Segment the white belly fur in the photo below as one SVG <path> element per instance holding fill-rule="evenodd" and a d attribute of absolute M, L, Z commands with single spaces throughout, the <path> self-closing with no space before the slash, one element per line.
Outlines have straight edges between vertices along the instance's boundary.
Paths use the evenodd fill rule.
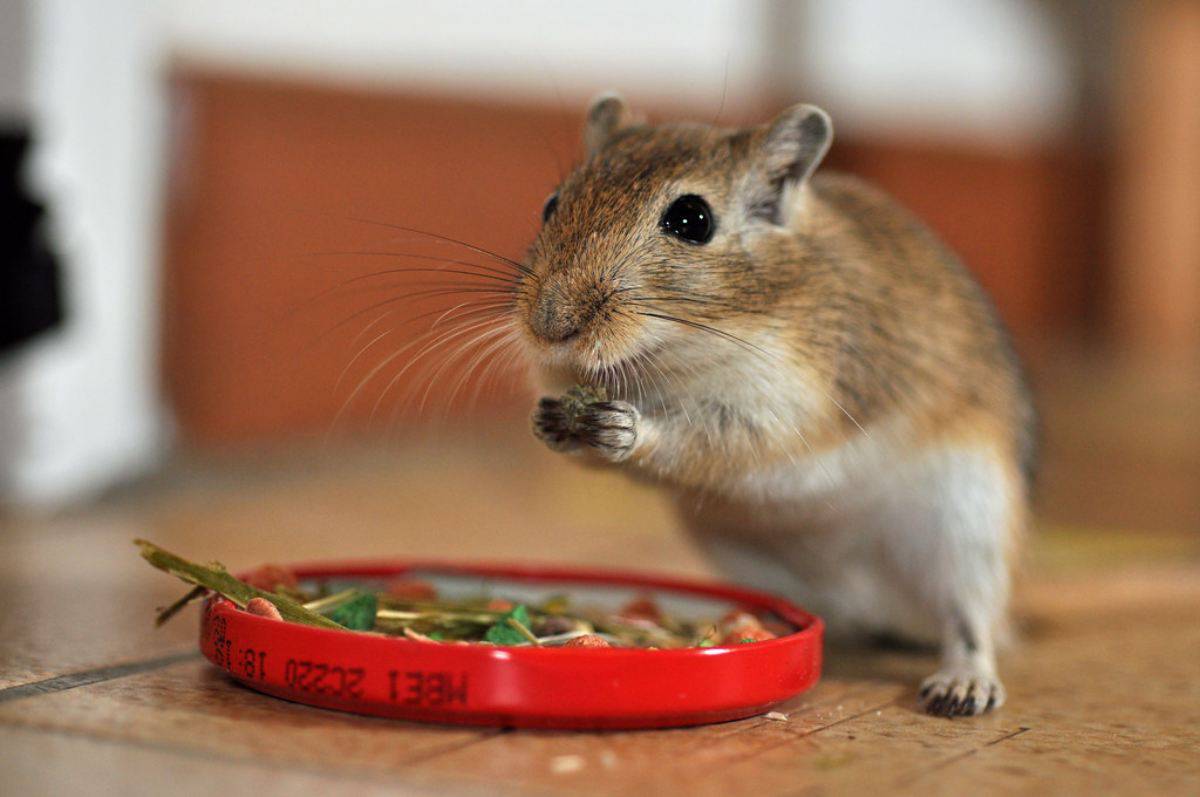
<path fill-rule="evenodd" d="M 727 498 L 680 496 L 680 508 L 689 529 L 727 575 L 742 583 L 785 594 L 823 617 L 834 635 L 888 632 L 919 641 L 938 641 L 952 613 L 965 611 L 998 622 L 1007 599 L 1008 580 L 1006 556 L 1015 496 L 1005 463 L 989 449 L 960 446 L 907 451 L 862 437 L 857 442 L 819 460 L 810 459 L 752 475 Z"/>

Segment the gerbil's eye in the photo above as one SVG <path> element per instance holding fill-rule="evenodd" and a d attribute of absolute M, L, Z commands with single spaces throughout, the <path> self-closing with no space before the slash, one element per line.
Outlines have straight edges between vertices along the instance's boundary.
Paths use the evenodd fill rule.
<path fill-rule="evenodd" d="M 542 213 L 543 223 L 549 220 L 555 211 L 558 205 L 558 193 L 553 193 L 545 202 Z"/>
<path fill-rule="evenodd" d="M 714 230 L 714 220 L 710 207 L 704 199 L 697 195 L 689 194 L 676 199 L 665 212 L 660 222 L 661 228 L 666 232 L 682 240 L 695 244 L 704 244 L 711 240 Z"/>

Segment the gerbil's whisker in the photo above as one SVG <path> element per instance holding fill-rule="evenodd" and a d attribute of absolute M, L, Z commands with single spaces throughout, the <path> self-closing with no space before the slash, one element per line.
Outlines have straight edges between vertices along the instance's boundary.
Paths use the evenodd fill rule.
<path fill-rule="evenodd" d="M 503 332 L 497 338 L 480 347 L 464 366 L 462 373 L 456 381 L 445 403 L 445 411 L 448 415 L 450 407 L 464 385 L 468 383 L 482 363 L 490 361 L 489 365 L 495 362 L 495 353 L 505 346 L 511 344 L 514 340 L 515 329 L 510 324 L 501 328 Z M 431 380 L 430 388 L 434 385 Z"/>
<path fill-rule="evenodd" d="M 358 217 L 350 217 L 353 221 L 425 236 L 451 244 L 460 246 L 509 265 L 528 276 L 533 276 L 532 270 L 517 261 L 482 247 L 441 234 L 415 228 Z"/>
<path fill-rule="evenodd" d="M 436 288 L 419 291 L 413 291 L 388 298 L 372 304 L 353 313 L 335 324 L 324 331 L 310 343 L 310 348 L 315 345 L 354 320 L 377 309 L 412 299 L 461 294 L 482 294 L 494 297 L 507 296 L 512 296 L 511 291 L 489 288 L 471 288 Z"/>
<path fill-rule="evenodd" d="M 705 331 L 723 338 L 748 349 L 770 358 L 771 354 L 760 347 L 733 334 L 706 324 L 662 313 L 637 310 L 637 314 L 660 319 Z"/>
<path fill-rule="evenodd" d="M 461 265 L 465 268 L 457 269 L 438 267 L 407 267 L 386 269 L 356 276 L 341 281 L 310 296 L 285 310 L 285 317 L 293 316 L 307 309 L 329 297 L 344 291 L 348 286 L 386 276 L 415 273 L 422 274 L 453 275 L 503 284 L 510 290 L 514 291 L 518 288 L 513 274 L 496 269 L 492 269 L 480 264 L 449 258 L 440 258 L 421 255 L 410 255 L 402 253 L 378 253 L 431 260 L 444 263 Z M 479 272 L 466 268 L 481 269 Z M 454 282 L 445 282 L 450 285 Z"/>
<path fill-rule="evenodd" d="M 509 306 L 507 302 L 478 303 L 462 302 L 444 311 L 439 308 L 407 319 L 402 323 L 411 323 L 438 313 L 439 316 L 424 334 L 430 334 L 439 324 L 452 317 L 463 321 L 482 315 L 503 315 L 501 311 Z M 334 386 L 335 392 L 339 389 L 343 380 L 353 365 L 363 354 L 383 337 L 396 330 L 394 326 L 386 330 L 361 349 L 344 368 Z M 365 330 L 394 311 L 389 310 L 374 321 Z"/>
<path fill-rule="evenodd" d="M 381 371 L 412 348 L 422 343 L 432 332 L 427 331 L 394 351 L 377 364 L 363 377 L 340 407 L 331 424 L 331 431 L 336 428 L 341 419 L 364 389 L 374 378 Z M 430 345 L 436 347 L 446 335 L 465 334 L 470 331 L 474 324 L 468 324 L 466 329 L 457 328 L 441 333 L 439 340 Z M 491 319 L 487 319 L 482 322 L 475 322 L 479 325 L 490 323 Z M 423 356 L 428 350 L 427 346 L 417 357 Z M 388 382 L 390 387 L 398 377 L 394 377 L 392 382 Z M 401 373 L 412 363 L 410 362 Z"/>
<path fill-rule="evenodd" d="M 377 343 L 389 334 L 393 332 L 394 328 L 385 329 L 364 346 L 358 350 L 341 371 L 335 382 L 333 389 L 335 393 L 339 390 L 343 381 L 356 362 L 369 350 Z M 385 317 L 386 313 L 377 318 L 373 324 Z"/>
<path fill-rule="evenodd" d="M 461 323 L 438 334 L 433 341 L 429 342 L 395 373 L 388 382 L 373 405 L 369 418 L 368 423 L 373 420 L 380 406 L 390 391 L 409 370 L 424 357 L 441 346 L 461 337 L 495 322 L 495 318 L 491 317 L 469 323 Z M 412 343 L 420 342 L 434 331 L 431 330 Z"/>
<path fill-rule="evenodd" d="M 461 389 L 465 387 L 474 379 L 476 388 L 471 392 L 466 406 L 473 407 L 488 377 L 501 360 L 500 354 L 506 347 L 515 345 L 518 341 L 516 329 L 510 324 L 506 331 L 486 353 L 475 355 L 464 374 L 457 382 L 446 403 L 447 412 Z M 480 366 L 483 368 L 476 373 L 475 369 Z"/>
<path fill-rule="evenodd" d="M 423 260 L 433 262 L 474 268 L 510 280 L 515 279 L 517 275 L 506 269 L 501 268 L 463 259 L 422 253 L 388 250 L 333 250 L 307 253 L 314 257 L 358 257 Z"/>
<path fill-rule="evenodd" d="M 486 329 L 465 341 L 460 341 L 453 351 L 448 354 L 426 382 L 426 386 L 417 411 L 423 413 L 431 392 L 438 379 L 450 365 L 469 352 L 475 347 L 486 343 L 496 337 L 507 334 L 508 329 L 505 325 L 490 329 Z M 453 392 L 448 401 L 453 399 Z"/>

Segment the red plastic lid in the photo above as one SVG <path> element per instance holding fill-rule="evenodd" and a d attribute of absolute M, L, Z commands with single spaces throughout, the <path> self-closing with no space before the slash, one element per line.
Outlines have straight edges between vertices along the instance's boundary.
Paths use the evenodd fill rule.
<path fill-rule="evenodd" d="M 574 568 L 453 564 L 441 562 L 370 562 L 296 566 L 292 569 L 301 580 L 366 580 L 406 575 L 432 581 L 443 591 L 479 594 L 486 589 L 503 597 L 568 593 L 580 602 L 598 597 L 616 601 L 650 593 L 672 614 L 682 607 L 716 618 L 735 606 L 780 619 L 798 630 L 776 639 L 738 646 L 660 650 L 620 648 L 547 648 L 444 644 L 317 628 L 254 616 L 221 597 L 210 597 L 203 613 L 200 644 L 205 657 L 247 686 L 281 698 L 331 709 L 429 722 L 548 728 L 641 728 L 691 725 L 737 719 L 761 713 L 814 685 L 820 675 L 823 622 L 781 598 L 743 588 L 625 572 Z"/>

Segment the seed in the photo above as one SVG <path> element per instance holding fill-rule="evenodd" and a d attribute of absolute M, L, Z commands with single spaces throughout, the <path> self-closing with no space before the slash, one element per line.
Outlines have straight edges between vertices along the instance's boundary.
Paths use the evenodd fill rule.
<path fill-rule="evenodd" d="M 259 616 L 275 620 L 282 620 L 282 617 L 277 607 L 270 601 L 261 597 L 254 597 L 248 601 L 245 608 L 250 613 Z"/>

